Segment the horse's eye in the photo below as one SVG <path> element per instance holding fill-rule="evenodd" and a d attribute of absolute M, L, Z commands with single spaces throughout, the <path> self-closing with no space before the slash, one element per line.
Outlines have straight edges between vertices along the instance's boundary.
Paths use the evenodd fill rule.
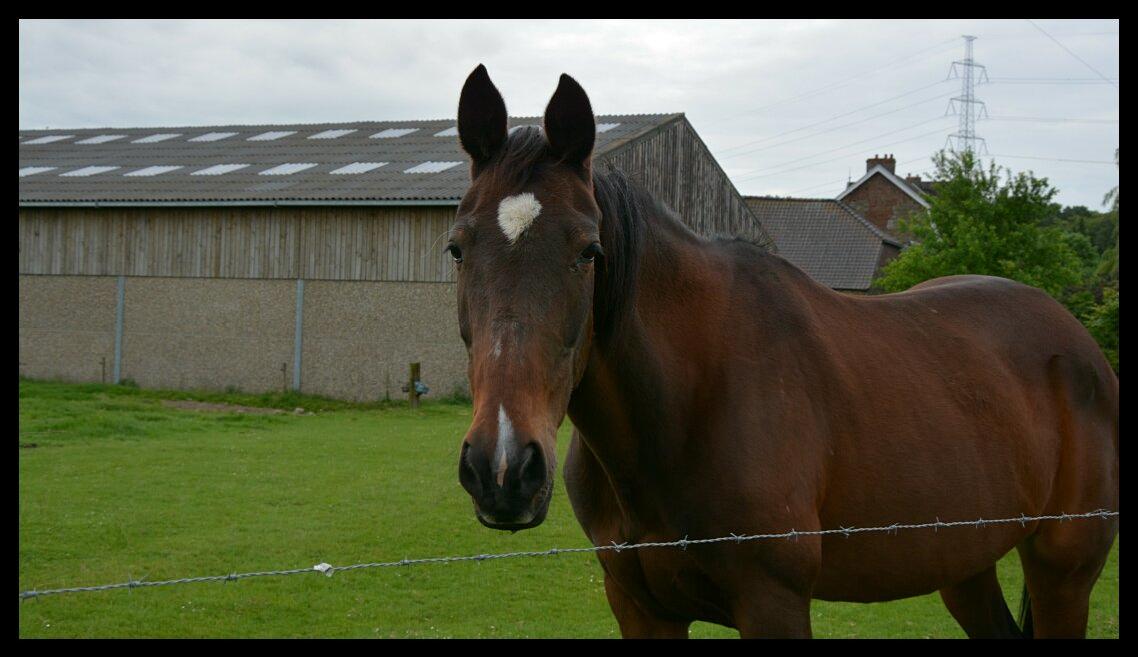
<path fill-rule="evenodd" d="M 577 265 L 592 263 L 597 256 L 603 256 L 603 250 L 599 242 L 592 243 L 582 251 L 577 260 Z"/>
<path fill-rule="evenodd" d="M 455 244 L 451 243 L 446 247 L 446 251 L 450 254 L 456 264 L 460 264 L 463 260 L 462 252 L 460 248 Z"/>

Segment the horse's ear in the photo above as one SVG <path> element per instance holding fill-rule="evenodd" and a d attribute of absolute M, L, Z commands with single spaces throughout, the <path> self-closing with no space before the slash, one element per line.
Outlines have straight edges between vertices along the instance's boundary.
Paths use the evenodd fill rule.
<path fill-rule="evenodd" d="M 564 162 L 572 166 L 579 167 L 587 181 L 590 177 L 591 158 L 596 134 L 595 120 L 590 102 L 583 88 L 570 76 L 562 73 L 558 86 L 545 111 L 544 128 L 552 152 Z"/>
<path fill-rule="evenodd" d="M 481 165 L 495 155 L 505 142 L 507 135 L 507 111 L 501 95 L 492 82 L 484 65 L 480 64 L 467 78 L 461 93 L 458 111 L 458 130 L 460 141 L 464 149 L 472 158 L 472 174 L 476 176 Z"/>

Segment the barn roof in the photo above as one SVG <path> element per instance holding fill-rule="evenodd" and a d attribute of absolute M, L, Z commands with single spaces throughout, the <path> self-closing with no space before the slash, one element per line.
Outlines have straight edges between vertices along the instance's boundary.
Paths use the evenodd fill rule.
<path fill-rule="evenodd" d="M 808 199 L 747 196 L 746 201 L 757 219 L 767 230 L 777 246 L 778 254 L 797 266 L 819 282 L 835 289 L 868 291 L 876 274 L 884 245 L 900 248 L 901 243 L 866 220 L 848 205 L 833 199 Z"/>
<path fill-rule="evenodd" d="M 20 206 L 54 205 L 345 204 L 457 204 L 469 184 L 468 159 L 459 144 L 454 119 L 289 125 L 241 125 L 156 128 L 19 130 Z M 599 115 L 596 154 L 598 159 L 683 116 L 679 114 Z M 541 117 L 510 117 L 509 126 L 541 125 Z"/>

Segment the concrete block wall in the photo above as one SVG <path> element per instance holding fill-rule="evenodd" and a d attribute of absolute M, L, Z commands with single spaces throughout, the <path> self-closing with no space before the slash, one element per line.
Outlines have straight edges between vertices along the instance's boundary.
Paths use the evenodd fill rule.
<path fill-rule="evenodd" d="M 297 285 L 295 280 L 126 277 L 124 288 L 121 377 L 150 388 L 223 390 L 232 387 L 251 393 L 290 389 L 294 382 Z M 421 379 L 431 387 L 431 398 L 468 390 L 465 349 L 459 336 L 455 283 L 305 281 L 302 310 L 300 391 L 356 401 L 401 397 L 409 362 L 422 362 Z M 51 276 L 21 275 L 19 317 L 20 375 L 80 382 L 113 382 L 118 277 L 110 276 Z"/>
<path fill-rule="evenodd" d="M 19 371 L 21 376 L 88 382 L 112 381 L 117 294 L 117 279 L 112 277 L 50 276 L 20 276 L 18 317 Z"/>
<path fill-rule="evenodd" d="M 261 392 L 286 389 L 291 383 L 295 324 L 295 281 L 279 280 L 127 277 L 125 291 L 122 376 L 149 388 L 195 389 L 224 389 L 231 386 L 247 392 Z"/>
<path fill-rule="evenodd" d="M 407 380 L 409 362 L 421 362 L 421 379 L 432 389 L 429 398 L 452 394 L 457 389 L 468 394 L 466 351 L 458 330 L 456 284 L 340 281 L 309 281 L 305 284 L 302 367 L 302 392 L 360 401 L 402 397 L 401 385 Z"/>

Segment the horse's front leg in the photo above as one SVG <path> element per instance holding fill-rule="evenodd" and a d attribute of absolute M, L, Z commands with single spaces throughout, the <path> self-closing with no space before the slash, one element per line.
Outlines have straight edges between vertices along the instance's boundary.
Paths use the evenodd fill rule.
<path fill-rule="evenodd" d="M 623 638 L 688 638 L 690 621 L 667 620 L 644 610 L 636 600 L 624 592 L 611 576 L 605 574 L 605 590 L 611 608 L 620 628 Z"/>
<path fill-rule="evenodd" d="M 811 598 L 809 591 L 797 591 L 783 583 L 764 577 L 734 606 L 735 624 L 742 638 L 811 638 L 812 634 L 809 610 Z"/>

